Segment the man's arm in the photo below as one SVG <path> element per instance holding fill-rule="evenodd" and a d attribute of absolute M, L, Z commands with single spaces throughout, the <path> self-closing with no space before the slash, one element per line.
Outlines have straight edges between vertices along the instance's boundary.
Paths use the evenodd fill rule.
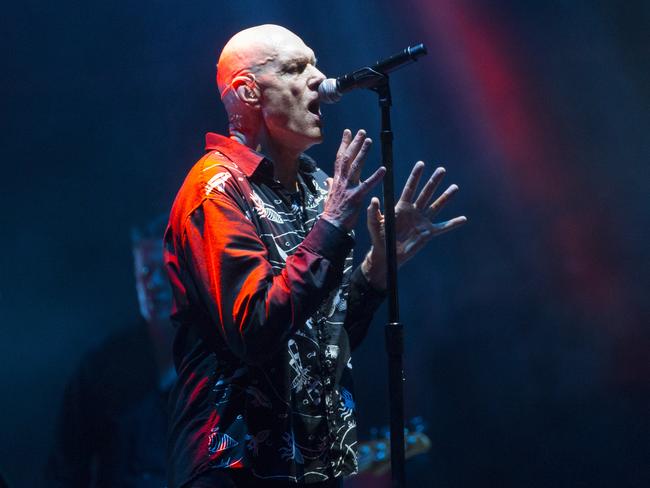
<path fill-rule="evenodd" d="M 368 282 L 362 271 L 359 265 L 352 274 L 350 284 L 347 307 L 347 313 L 344 326 L 349 336 L 352 351 L 358 347 L 366 335 L 375 312 L 381 304 L 386 296 L 386 291 L 378 289 Z"/>
<path fill-rule="evenodd" d="M 452 185 L 439 197 L 431 203 L 432 198 L 445 173 L 444 168 L 438 168 L 432 175 L 416 198 L 415 193 L 425 165 L 419 161 L 414 167 L 406 183 L 401 196 L 396 206 L 396 242 L 398 266 L 402 265 L 416 254 L 433 237 L 454 229 L 467 221 L 463 215 L 438 224 L 431 222 L 434 216 L 458 190 L 457 185 Z M 353 274 L 348 302 L 348 313 L 345 324 L 353 349 L 358 346 L 366 334 L 374 313 L 386 295 L 386 258 L 384 236 L 384 216 L 380 213 L 379 199 L 373 198 L 368 209 L 368 228 L 373 245 L 361 264 Z"/>
<path fill-rule="evenodd" d="M 336 160 L 334 176 L 322 216 L 292 256 L 288 257 L 281 273 L 275 276 L 267 257 L 267 251 L 255 228 L 235 203 L 223 195 L 206 200 L 184 223 L 183 236 L 183 253 L 201 300 L 228 346 L 236 355 L 249 362 L 261 362 L 285 343 L 288 336 L 314 313 L 340 279 L 345 258 L 353 243 L 347 232 L 354 227 L 364 197 L 382 178 L 385 171 L 382 167 L 363 183 L 359 183 L 359 176 L 371 142 L 361 130 L 353 140 L 349 130 L 345 130 Z"/>
<path fill-rule="evenodd" d="M 438 167 L 415 198 L 417 187 L 426 165 L 420 161 L 415 164 L 395 208 L 397 265 L 401 266 L 421 250 L 433 237 L 450 231 L 464 224 L 468 220 L 464 215 L 438 223 L 432 222 L 435 216 L 458 190 L 458 185 L 451 184 L 434 202 L 430 202 L 445 173 L 445 168 Z M 372 246 L 361 265 L 364 275 L 373 286 L 379 289 L 386 289 L 386 257 L 384 231 L 384 217 L 381 212 L 379 199 L 373 198 L 368 209 L 367 222 Z"/>
<path fill-rule="evenodd" d="M 293 254 L 287 258 L 285 268 L 275 276 L 265 247 L 252 223 L 245 217 L 241 209 L 225 197 L 205 201 L 190 217 L 185 224 L 183 244 L 185 258 L 201 300 L 221 335 L 232 352 L 245 361 L 253 363 L 261 362 L 284 344 L 291 333 L 311 316 L 340 279 L 345 258 L 353 244 L 352 239 L 344 232 L 327 221 L 319 220 Z"/>

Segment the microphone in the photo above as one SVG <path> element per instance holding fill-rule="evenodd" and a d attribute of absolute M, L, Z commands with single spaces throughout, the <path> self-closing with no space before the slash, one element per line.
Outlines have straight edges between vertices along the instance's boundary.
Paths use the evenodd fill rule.
<path fill-rule="evenodd" d="M 409 47 L 386 59 L 376 62 L 372 67 L 365 67 L 337 78 L 330 78 L 325 80 L 319 85 L 318 89 L 320 101 L 326 103 L 334 103 L 339 101 L 344 93 L 357 88 L 370 88 L 377 84 L 378 80 L 382 78 L 387 74 L 399 68 L 416 61 L 420 57 L 428 53 L 425 45 L 421 43 L 414 46 Z"/>

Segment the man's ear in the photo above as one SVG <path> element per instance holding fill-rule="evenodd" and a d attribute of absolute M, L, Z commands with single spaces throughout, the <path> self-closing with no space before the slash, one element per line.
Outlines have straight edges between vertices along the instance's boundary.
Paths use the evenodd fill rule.
<path fill-rule="evenodd" d="M 261 92 L 253 74 L 244 74 L 246 75 L 241 75 L 234 78 L 231 83 L 232 88 L 241 102 L 252 107 L 258 107 L 260 103 L 260 98 Z"/>

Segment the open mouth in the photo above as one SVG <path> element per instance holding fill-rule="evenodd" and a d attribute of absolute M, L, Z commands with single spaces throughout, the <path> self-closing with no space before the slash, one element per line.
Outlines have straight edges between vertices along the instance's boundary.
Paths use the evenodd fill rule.
<path fill-rule="evenodd" d="M 321 116 L 320 107 L 320 101 L 318 97 L 308 104 L 308 111 L 315 115 L 319 117 Z"/>

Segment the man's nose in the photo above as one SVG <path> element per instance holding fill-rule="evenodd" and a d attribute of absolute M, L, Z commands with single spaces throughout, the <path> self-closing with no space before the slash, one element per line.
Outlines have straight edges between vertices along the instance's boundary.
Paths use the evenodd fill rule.
<path fill-rule="evenodd" d="M 151 290 L 155 290 L 163 288 L 167 283 L 167 278 L 163 270 L 156 268 L 152 273 L 146 285 L 147 289 Z"/>
<path fill-rule="evenodd" d="M 311 73 L 308 85 L 311 90 L 317 90 L 320 85 L 327 77 L 316 67 L 312 67 L 312 73 Z"/>

